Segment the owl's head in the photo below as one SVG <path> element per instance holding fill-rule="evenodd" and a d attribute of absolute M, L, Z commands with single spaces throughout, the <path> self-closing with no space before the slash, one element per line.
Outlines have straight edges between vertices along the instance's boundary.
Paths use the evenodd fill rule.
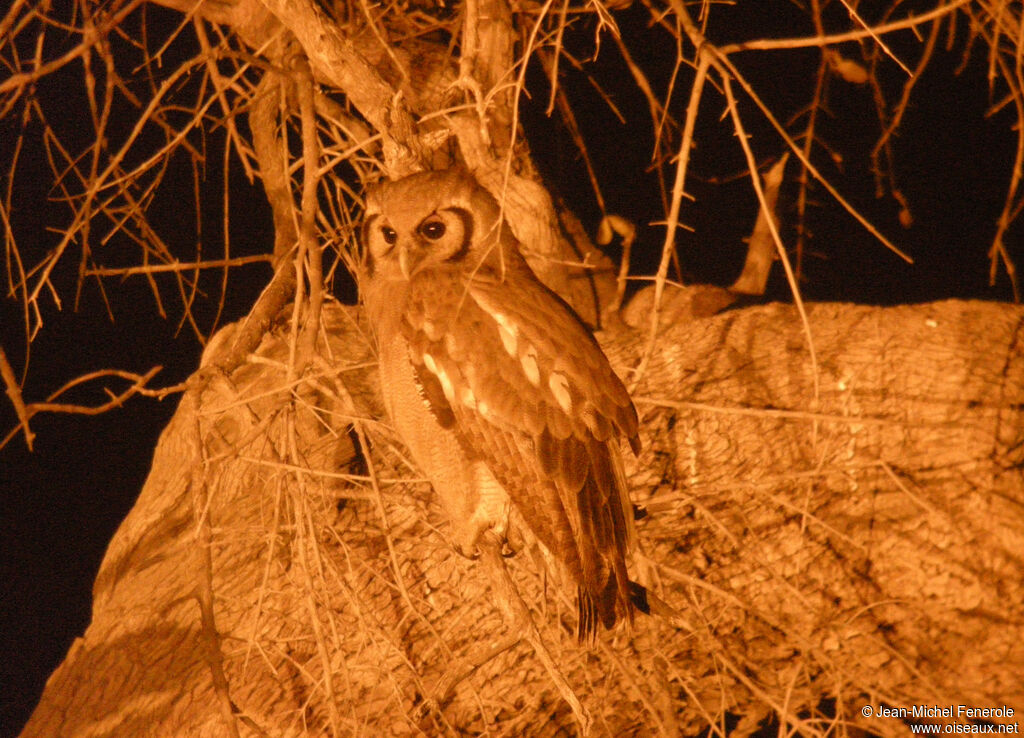
<path fill-rule="evenodd" d="M 425 269 L 448 267 L 476 269 L 487 261 L 500 259 L 512 240 L 507 227 L 500 222 L 500 211 L 494 199 L 463 169 L 448 169 L 418 173 L 398 180 L 382 183 L 368 188 L 365 217 L 362 228 L 362 241 L 366 254 L 366 268 L 369 276 L 376 279 L 408 280 Z"/>

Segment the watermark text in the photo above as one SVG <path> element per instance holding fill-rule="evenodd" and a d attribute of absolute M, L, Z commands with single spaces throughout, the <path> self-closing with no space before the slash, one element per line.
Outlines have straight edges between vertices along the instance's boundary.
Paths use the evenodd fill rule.
<path fill-rule="evenodd" d="M 936 734 L 1020 734 L 1020 727 L 1013 707 L 1005 706 L 935 705 L 915 705 L 903 707 L 884 705 L 866 705 L 860 710 L 864 718 L 895 718 L 905 721 L 913 734 L 927 735 Z M 931 719 L 936 722 L 914 722 Z"/>

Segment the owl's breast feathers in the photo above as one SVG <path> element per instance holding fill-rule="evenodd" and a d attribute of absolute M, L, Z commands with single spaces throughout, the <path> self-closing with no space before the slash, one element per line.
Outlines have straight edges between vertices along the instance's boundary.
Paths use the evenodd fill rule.
<path fill-rule="evenodd" d="M 624 559 L 634 540 L 632 514 L 617 439 L 625 436 L 635 454 L 639 452 L 638 419 L 631 399 L 589 331 L 565 303 L 542 285 L 515 253 L 500 275 L 485 267 L 472 274 L 455 268 L 427 270 L 411 279 L 401 312 L 401 328 L 422 394 L 439 425 L 454 434 L 468 459 L 482 459 L 504 489 L 533 533 L 566 568 L 579 586 L 580 639 L 593 639 L 599 621 L 609 628 L 622 616 L 632 621 L 634 606 L 643 607 L 642 590 L 629 582 Z"/>

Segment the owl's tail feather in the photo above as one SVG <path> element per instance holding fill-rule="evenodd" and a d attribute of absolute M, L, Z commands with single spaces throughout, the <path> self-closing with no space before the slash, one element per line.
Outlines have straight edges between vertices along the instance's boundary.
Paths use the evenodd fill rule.
<path fill-rule="evenodd" d="M 577 638 L 579 642 L 593 645 L 596 641 L 597 624 L 599 620 L 598 608 L 593 598 L 580 586 L 577 591 L 578 616 L 577 627 Z"/>
<path fill-rule="evenodd" d="M 578 621 L 577 636 L 580 643 L 595 643 L 599 623 L 610 630 L 623 614 L 628 622 L 632 624 L 634 611 L 638 611 L 647 615 L 652 614 L 646 587 L 627 579 L 627 593 L 625 599 L 619 599 L 620 593 L 618 583 L 615 576 L 609 576 L 605 587 L 597 600 L 582 588 L 578 588 Z"/>

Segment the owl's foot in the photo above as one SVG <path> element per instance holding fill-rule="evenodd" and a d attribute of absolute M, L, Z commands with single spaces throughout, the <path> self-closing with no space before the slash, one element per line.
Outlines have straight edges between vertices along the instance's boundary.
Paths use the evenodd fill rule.
<path fill-rule="evenodd" d="M 492 545 L 498 548 L 500 555 L 504 558 L 510 558 L 516 556 L 523 546 L 523 540 L 514 530 L 508 531 L 500 531 L 495 527 L 486 527 L 470 537 L 452 541 L 453 550 L 461 556 L 470 560 L 477 560 L 481 555 L 479 544 Z"/>
<path fill-rule="evenodd" d="M 451 530 L 452 534 L 452 545 L 457 554 L 471 560 L 477 560 L 481 555 L 480 546 L 494 546 L 503 557 L 514 556 L 522 547 L 522 539 L 511 530 L 506 519 L 497 523 L 494 519 L 474 516 L 462 525 L 453 525 Z M 515 538 L 511 543 L 509 538 Z"/>
<path fill-rule="evenodd" d="M 480 558 L 480 553 L 479 548 L 475 543 L 471 547 L 467 547 L 458 542 L 453 542 L 452 546 L 454 551 L 461 556 L 469 560 L 475 560 Z M 502 539 L 500 547 L 500 553 L 503 558 L 510 558 L 515 556 L 519 553 L 519 548 L 514 548 L 507 539 Z"/>

